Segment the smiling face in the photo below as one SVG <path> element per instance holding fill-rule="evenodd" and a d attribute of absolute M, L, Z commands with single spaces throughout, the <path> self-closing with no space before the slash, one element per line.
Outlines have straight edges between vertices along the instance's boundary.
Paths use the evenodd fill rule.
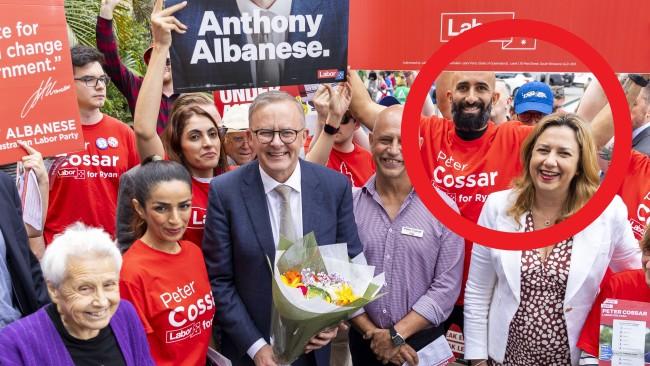
<path fill-rule="evenodd" d="M 490 116 L 492 105 L 498 98 L 498 93 L 494 93 L 494 88 L 495 80 L 494 73 L 484 72 L 456 72 L 454 76 L 452 85 L 455 87 L 448 94 L 452 107 L 452 114 L 455 125 L 459 130 L 470 131 L 475 131 L 482 130 L 486 126 Z"/>
<path fill-rule="evenodd" d="M 580 158 L 580 148 L 575 133 L 570 127 L 564 126 L 549 127 L 540 134 L 532 149 L 532 153 L 528 168 L 537 193 L 549 193 L 553 195 L 566 196 L 568 192 L 571 182 L 578 173 L 578 165 Z"/>
<path fill-rule="evenodd" d="M 397 179 L 405 176 L 406 174 L 402 153 L 401 136 L 401 119 L 403 108 L 402 106 L 393 106 L 381 112 L 377 119 L 373 132 L 369 136 L 371 147 L 371 151 L 376 168 L 377 176 L 383 179 Z"/>
<path fill-rule="evenodd" d="M 198 177 L 209 177 L 213 176 L 214 169 L 218 166 L 221 146 L 218 129 L 210 119 L 202 115 L 193 114 L 187 120 L 183 129 L 180 143 L 183 156 L 191 171 L 193 176 Z"/>
<path fill-rule="evenodd" d="M 147 229 L 142 239 L 145 242 L 154 247 L 173 246 L 176 242 L 182 238 L 190 218 L 192 197 L 191 187 L 185 182 L 178 180 L 172 180 L 170 181 L 163 181 L 153 186 L 150 192 L 144 208 L 134 198 L 134 206 L 138 215 L 147 223 Z"/>
<path fill-rule="evenodd" d="M 68 258 L 64 279 L 57 288 L 48 282 L 48 291 L 52 300 L 56 305 L 64 325 L 69 334 L 78 339 L 89 339 L 97 336 L 100 330 L 106 327 L 117 309 L 120 300 L 119 287 L 119 273 L 113 257 L 100 257 L 85 256 Z"/>
<path fill-rule="evenodd" d="M 306 132 L 304 128 L 304 117 L 293 101 L 279 100 L 259 107 L 251 116 L 249 135 L 252 147 L 262 168 L 266 173 L 278 182 L 284 182 L 290 177 L 298 163 L 299 154 L 304 142 Z M 260 136 L 255 135 L 254 131 L 265 130 L 285 130 L 288 129 L 299 131 L 294 141 L 286 143 L 281 140 L 278 133 L 274 133 L 271 141 L 267 143 L 260 142 Z"/>
<path fill-rule="evenodd" d="M 97 82 L 97 85 L 93 87 L 86 86 L 85 82 L 80 80 L 75 80 L 74 83 L 76 91 L 78 105 L 81 110 L 95 110 L 103 107 L 106 99 L 106 85 L 102 82 Z M 95 61 L 80 67 L 73 67 L 74 74 L 74 78 L 78 79 L 86 77 L 97 78 L 101 77 L 105 75 L 104 71 L 100 63 Z"/>
<path fill-rule="evenodd" d="M 228 131 L 224 139 L 225 150 L 228 156 L 238 165 L 242 165 L 254 159 L 255 155 L 253 151 L 246 131 L 240 131 L 234 132 Z"/>

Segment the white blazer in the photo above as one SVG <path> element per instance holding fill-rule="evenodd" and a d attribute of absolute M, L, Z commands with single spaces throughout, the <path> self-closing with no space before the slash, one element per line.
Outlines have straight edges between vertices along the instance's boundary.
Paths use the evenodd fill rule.
<path fill-rule="evenodd" d="M 620 197 L 616 196 L 603 213 L 585 229 L 573 237 L 571 262 L 564 302 L 564 309 L 570 347 L 572 365 L 578 365 L 580 351 L 576 346 L 584 322 L 599 291 L 599 286 L 608 266 L 616 272 L 623 270 L 641 268 L 641 253 L 627 218 L 627 209 Z M 485 359 L 489 357 L 498 362 L 504 361 L 510 323 L 520 303 L 521 251 L 497 250 L 474 243 L 468 280 L 466 285 L 464 307 L 464 323 L 465 359 Z M 505 232 L 525 231 L 525 217 L 520 217 L 521 229 L 506 212 L 514 200 L 514 195 L 510 189 L 489 195 L 478 220 L 479 225 Z"/>

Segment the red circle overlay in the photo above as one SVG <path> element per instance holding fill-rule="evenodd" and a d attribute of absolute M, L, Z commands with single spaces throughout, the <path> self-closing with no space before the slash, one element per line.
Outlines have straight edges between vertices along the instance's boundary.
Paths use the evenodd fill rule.
<path fill-rule="evenodd" d="M 514 20 L 503 20 L 487 23 L 463 33 L 447 43 L 431 56 L 418 75 L 409 93 L 404 112 L 402 128 L 404 158 L 407 172 L 419 196 L 433 215 L 449 228 L 466 239 L 495 249 L 523 250 L 538 248 L 557 243 L 580 232 L 598 217 L 606 208 L 617 192 L 627 171 L 631 147 L 631 121 L 627 101 L 619 81 L 610 66 L 602 56 L 581 38 L 562 28 L 539 21 L 518 19 Z M 463 217 L 450 208 L 433 189 L 431 180 L 425 170 L 418 143 L 419 137 L 420 114 L 424 99 L 435 79 L 445 67 L 457 58 L 460 54 L 473 47 L 493 39 L 501 39 L 514 36 L 529 37 L 552 43 L 571 53 L 592 71 L 601 84 L 610 103 L 615 123 L 616 143 L 614 147 L 613 159 L 606 178 L 596 193 L 583 208 L 570 218 L 550 228 L 524 233 L 501 232 L 483 227 Z M 512 156 L 503 157 L 505 164 L 514 156 L 519 157 L 519 151 L 513 151 Z"/>

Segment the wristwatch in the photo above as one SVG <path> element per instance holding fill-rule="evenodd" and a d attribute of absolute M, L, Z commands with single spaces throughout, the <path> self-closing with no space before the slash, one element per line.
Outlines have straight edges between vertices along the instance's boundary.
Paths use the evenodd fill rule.
<path fill-rule="evenodd" d="M 649 81 L 642 76 L 638 74 L 628 74 L 628 78 L 641 87 L 645 87 L 648 85 Z"/>
<path fill-rule="evenodd" d="M 392 341 L 393 346 L 397 347 L 405 344 L 406 343 L 404 339 L 396 330 L 392 325 L 389 329 L 389 333 Z"/>
<path fill-rule="evenodd" d="M 328 124 L 325 124 L 323 128 L 323 131 L 328 134 L 330 135 L 334 135 L 339 132 L 339 127 L 334 127 Z"/>

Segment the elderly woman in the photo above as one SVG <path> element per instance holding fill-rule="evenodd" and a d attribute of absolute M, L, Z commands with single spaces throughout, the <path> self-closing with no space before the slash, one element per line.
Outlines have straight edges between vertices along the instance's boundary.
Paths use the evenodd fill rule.
<path fill-rule="evenodd" d="M 17 321 L 0 331 L 0 365 L 84 365 L 91 364 L 114 365 L 153 365 L 144 331 L 132 304 L 120 300 L 119 287 L 119 274 L 122 262 L 119 250 L 106 232 L 97 228 L 90 228 L 79 223 L 70 227 L 55 239 L 47 249 L 42 260 L 42 269 L 53 304 L 47 305 L 31 315 Z"/>
<path fill-rule="evenodd" d="M 580 352 L 576 345 L 583 324 L 598 292 L 600 283 L 608 266 L 615 271 L 641 268 L 641 255 L 627 218 L 627 210 L 620 198 L 616 197 L 598 218 L 581 232 L 557 244 L 532 250 L 518 251 L 497 250 L 478 245 L 473 248 L 465 298 L 465 358 L 473 361 L 472 365 L 578 365 Z M 540 121 L 522 147 L 521 155 L 524 171 L 511 190 L 494 193 L 489 196 L 479 219 L 479 224 L 500 231 L 528 231 L 544 229 L 566 219 L 584 206 L 598 188 L 599 179 L 594 142 L 585 123 L 575 115 L 550 114 Z"/>

